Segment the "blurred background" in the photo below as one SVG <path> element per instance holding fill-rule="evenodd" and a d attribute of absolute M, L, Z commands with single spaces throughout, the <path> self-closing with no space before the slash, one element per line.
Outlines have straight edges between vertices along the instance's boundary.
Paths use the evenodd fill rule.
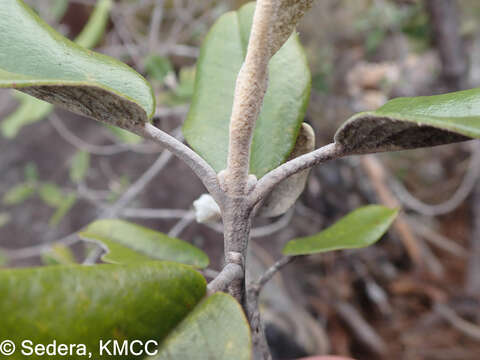
<path fill-rule="evenodd" d="M 267 324 L 267 334 L 276 360 L 327 353 L 365 359 L 479 360 L 480 356 L 480 145 L 473 141 L 428 149 L 343 159 L 313 169 L 302 198 L 287 214 L 272 220 L 255 220 L 248 267 L 256 274 L 279 258 L 282 245 L 291 238 L 313 234 L 362 204 L 375 203 L 403 207 L 403 212 L 385 238 L 372 248 L 304 257 L 291 265 L 264 290 L 261 307 Z M 188 168 L 151 142 L 42 103 L 10 90 L 1 90 L 0 97 L 0 266 L 11 267 L 97 262 L 102 251 L 77 239 L 75 232 L 106 212 L 187 240 L 204 249 L 212 260 L 210 273 L 220 269 L 223 255 L 221 224 L 196 224 L 192 204 L 205 190 Z M 339 125 L 355 112 L 377 108 L 392 97 L 427 95 L 480 86 L 480 2 L 472 0 L 318 0 L 297 28 L 307 53 L 313 79 L 312 95 L 306 120 L 315 128 L 318 146 L 329 143 Z M 128 63 L 152 82 L 157 98 L 155 125 L 179 137 L 193 91 L 195 67 L 201 41 L 217 17 L 247 1 L 191 0 L 119 0 L 97 22 L 89 46 Z M 97 2 L 91 0 L 34 0 L 27 1 L 49 24 L 69 38 L 78 40 Z"/>

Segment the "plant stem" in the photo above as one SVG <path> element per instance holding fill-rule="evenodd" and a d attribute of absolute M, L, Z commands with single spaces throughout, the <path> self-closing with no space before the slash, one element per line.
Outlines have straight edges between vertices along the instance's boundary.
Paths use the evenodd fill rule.
<path fill-rule="evenodd" d="M 335 143 L 331 143 L 313 151 L 295 158 L 285 163 L 268 173 L 259 180 L 254 189 L 249 196 L 249 206 L 254 206 L 262 199 L 272 191 L 275 186 L 292 175 L 318 164 L 326 162 L 330 160 L 337 159 L 349 155 L 341 145 Z"/>
<path fill-rule="evenodd" d="M 257 0 L 254 17 L 245 60 L 237 77 L 231 118 L 230 122 L 229 147 L 225 177 L 226 190 L 231 195 L 238 196 L 245 195 L 247 188 L 251 143 L 254 126 L 261 108 L 267 87 L 267 71 L 270 58 L 270 35 L 275 18 L 274 0 Z"/>

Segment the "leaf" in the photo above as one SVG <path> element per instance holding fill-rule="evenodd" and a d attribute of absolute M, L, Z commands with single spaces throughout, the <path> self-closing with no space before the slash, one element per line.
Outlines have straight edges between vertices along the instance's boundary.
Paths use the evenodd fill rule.
<path fill-rule="evenodd" d="M 74 354 L 66 357 L 73 360 L 89 358 L 88 351 L 92 352 L 92 359 L 112 359 L 108 354 L 99 355 L 99 341 L 117 340 L 121 343 L 125 340 L 161 340 L 192 310 L 205 294 L 206 290 L 205 281 L 201 275 L 190 267 L 168 262 L 153 262 L 126 266 L 110 265 L 84 266 L 79 265 L 43 267 L 38 268 L 0 271 L 0 293 L 9 295 L 0 297 L 0 313 L 2 317 L 2 326 L 0 326 L 0 339 L 11 339 L 19 350 L 23 340 L 27 339 L 36 344 L 46 345 L 55 341 L 59 344 L 85 344 L 87 349 L 86 357 Z M 15 359 L 29 359 L 17 352 Z M 115 358 L 134 359 L 133 355 Z"/>
<path fill-rule="evenodd" d="M 16 93 L 17 97 L 20 102 L 20 104 L 17 109 L 3 120 L 0 126 L 0 130 L 3 136 L 10 139 L 16 137 L 19 132 L 24 126 L 32 124 L 41 120 L 50 114 L 53 109 L 53 105 L 25 94 L 21 93 Z"/>
<path fill-rule="evenodd" d="M 38 172 L 36 164 L 33 162 L 29 162 L 24 168 L 24 173 L 25 179 L 27 182 L 34 183 L 38 181 Z"/>
<path fill-rule="evenodd" d="M 432 96 L 407 98 L 398 98 L 390 101 L 376 111 L 360 113 L 347 120 L 337 132 L 335 136 L 335 142 L 344 146 L 347 152 L 355 154 L 360 154 L 409 149 L 432 146 L 467 140 L 471 138 L 480 138 L 480 88 Z"/>
<path fill-rule="evenodd" d="M 58 21 L 62 19 L 68 8 L 69 2 L 69 0 L 54 0 L 52 5 L 51 12 L 52 13 L 54 18 Z"/>
<path fill-rule="evenodd" d="M 145 69 L 147 73 L 149 78 L 153 78 L 163 84 L 165 78 L 168 74 L 173 72 L 172 66 L 170 62 L 166 57 L 154 54 L 148 56 L 145 60 Z"/>
<path fill-rule="evenodd" d="M 190 110 L 183 128 L 184 135 L 189 144 L 218 172 L 225 169 L 228 150 L 229 132 L 229 124 L 233 101 L 235 81 L 244 59 L 255 3 L 249 3 L 236 12 L 230 12 L 223 15 L 210 30 L 202 46 L 198 63 L 194 94 Z M 254 131 L 250 167 L 250 172 L 259 178 L 285 161 L 292 150 L 305 114 L 305 110 L 309 99 L 311 78 L 304 52 L 297 35 L 295 33 L 269 62 L 269 85 L 261 112 Z"/>
<path fill-rule="evenodd" d="M 259 211 L 259 216 L 270 217 L 274 217 L 284 214 L 288 209 L 294 205 L 296 201 L 303 191 L 306 185 L 310 169 L 306 169 L 284 180 L 276 186 L 272 192 L 268 195 Z M 296 141 L 295 147 L 287 160 L 290 160 L 314 150 L 315 146 L 315 134 L 312 128 L 307 123 L 303 123 Z"/>
<path fill-rule="evenodd" d="M 83 181 L 87 173 L 90 166 L 90 154 L 85 151 L 77 151 L 74 156 L 71 163 L 70 172 L 70 178 L 74 183 L 79 183 Z"/>
<path fill-rule="evenodd" d="M 110 57 L 87 50 L 65 38 L 50 27 L 20 0 L 5 0 L 0 8 L 0 78 L 0 87 L 14 88 L 51 103 L 83 115 L 124 128 L 130 129 L 139 124 L 147 122 L 154 112 L 155 102 L 151 87 L 139 74 L 124 64 Z"/>
<path fill-rule="evenodd" d="M 0 228 L 8 224 L 11 220 L 11 215 L 6 212 L 0 212 Z"/>
<path fill-rule="evenodd" d="M 48 206 L 56 208 L 62 205 L 64 201 L 65 195 L 61 189 L 56 185 L 52 183 L 45 183 L 40 186 L 38 192 L 40 197 Z"/>
<path fill-rule="evenodd" d="M 105 124 L 105 125 L 114 136 L 123 143 L 133 145 L 141 143 L 143 140 L 143 138 L 133 133 L 111 125 L 107 124 Z"/>
<path fill-rule="evenodd" d="M 22 183 L 15 186 L 6 192 L 3 197 L 2 201 L 4 205 L 16 205 L 21 203 L 25 201 L 31 197 L 35 194 L 36 190 L 35 186 L 33 184 L 26 182 L 28 183 Z"/>
<path fill-rule="evenodd" d="M 249 326 L 242 309 L 235 299 L 225 293 L 216 293 L 199 304 L 163 342 L 159 348 L 159 352 L 156 356 L 148 357 L 147 360 L 188 360 L 192 359 L 201 360 L 252 360 L 252 347 Z"/>
<path fill-rule="evenodd" d="M 370 205 L 356 209 L 323 231 L 311 236 L 295 239 L 288 242 L 283 250 L 283 254 L 288 255 L 305 255 L 344 249 L 362 248 L 372 244 L 379 240 L 388 229 L 396 217 L 398 210 L 376 205 Z"/>
<path fill-rule="evenodd" d="M 89 18 L 88 22 L 82 30 L 80 34 L 75 38 L 75 43 L 83 47 L 88 48 L 92 48 L 96 46 L 100 41 L 103 37 L 106 27 L 108 23 L 110 11 L 113 5 L 112 0 L 99 0 L 96 5 L 92 13 Z"/>
<path fill-rule="evenodd" d="M 204 252 L 192 245 L 176 238 L 170 237 L 162 233 L 126 221 L 115 219 L 104 219 L 95 221 L 78 234 L 81 238 L 98 242 L 106 248 L 108 252 L 102 258 L 103 261 L 113 263 L 134 263 L 155 260 L 166 260 L 178 262 L 201 268 L 208 266 L 209 260 L 207 256 Z"/>
<path fill-rule="evenodd" d="M 291 35 L 294 30 L 297 23 L 303 16 L 308 9 L 312 6 L 314 0 L 281 0 L 278 2 L 278 9 L 272 32 L 272 38 L 271 55 L 275 54 L 287 40 Z"/>
<path fill-rule="evenodd" d="M 49 222 L 50 226 L 54 227 L 60 224 L 61 221 L 65 216 L 71 209 L 75 204 L 77 200 L 77 196 L 74 194 L 68 194 L 64 199 L 57 207 L 57 209 L 51 218 Z"/>
<path fill-rule="evenodd" d="M 73 253 L 71 249 L 64 245 L 60 244 L 53 246 L 46 252 L 42 254 L 42 262 L 46 265 L 69 265 L 76 264 L 77 262 Z"/>

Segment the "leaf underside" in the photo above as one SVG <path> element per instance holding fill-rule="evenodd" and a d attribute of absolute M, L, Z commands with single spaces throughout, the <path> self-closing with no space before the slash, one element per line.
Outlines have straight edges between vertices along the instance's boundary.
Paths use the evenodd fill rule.
<path fill-rule="evenodd" d="M 126 65 L 110 57 L 86 49 L 65 38 L 54 30 L 41 19 L 21 0 L 4 0 L 0 9 L 0 88 L 14 88 L 48 102 L 89 117 L 130 130 L 135 125 L 146 123 L 153 114 L 155 106 L 151 87 L 140 75 Z"/>
<path fill-rule="evenodd" d="M 335 142 L 342 145 L 348 153 L 359 154 L 411 149 L 440 145 L 463 141 L 475 138 L 480 138 L 480 88 L 432 96 L 408 98 L 398 98 L 390 101 L 376 111 L 360 113 L 347 120 L 338 131 L 335 136 Z"/>

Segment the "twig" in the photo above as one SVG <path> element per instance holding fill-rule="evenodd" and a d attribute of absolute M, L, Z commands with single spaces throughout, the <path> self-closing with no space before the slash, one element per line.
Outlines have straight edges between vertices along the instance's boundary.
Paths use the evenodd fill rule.
<path fill-rule="evenodd" d="M 224 195 L 219 185 L 216 172 L 213 169 L 206 161 L 191 149 L 178 140 L 149 123 L 132 130 L 140 135 L 151 139 L 155 140 L 181 160 L 192 169 L 195 174 L 200 178 L 206 188 L 219 205 L 223 202 Z"/>
<path fill-rule="evenodd" d="M 461 258 L 466 258 L 468 254 L 467 250 L 450 239 L 438 233 L 414 218 L 415 217 L 408 217 L 406 221 L 412 225 L 412 229 L 425 239 L 427 241 L 441 249 Z"/>
<path fill-rule="evenodd" d="M 314 151 L 298 157 L 285 163 L 268 173 L 259 180 L 255 188 L 249 196 L 249 205 L 252 206 L 256 205 L 259 201 L 272 191 L 275 186 L 282 181 L 292 175 L 318 164 L 326 162 L 330 160 L 337 159 L 349 155 L 340 144 L 331 143 Z"/>
<path fill-rule="evenodd" d="M 463 203 L 468 196 L 472 191 L 477 181 L 480 177 L 480 144 L 475 143 L 468 169 L 459 188 L 450 199 L 441 204 L 435 205 L 430 205 L 423 202 L 414 197 L 400 182 L 392 179 L 392 187 L 397 196 L 404 205 L 424 215 L 432 216 L 436 216 L 448 213 L 456 209 L 459 205 Z"/>
<path fill-rule="evenodd" d="M 128 208 L 120 211 L 120 216 L 127 218 L 158 219 L 177 219 L 185 217 L 190 211 L 186 210 L 172 209 L 152 209 L 132 208 Z"/>
<path fill-rule="evenodd" d="M 249 285 L 249 287 L 253 293 L 256 293 L 258 297 L 261 290 L 267 282 L 271 280 L 276 273 L 292 262 L 298 258 L 298 256 L 285 256 L 276 262 L 255 282 Z"/>
<path fill-rule="evenodd" d="M 336 300 L 333 304 L 338 314 L 346 324 L 348 324 L 352 331 L 362 343 L 372 350 L 378 355 L 385 355 L 387 350 L 387 346 L 383 339 L 378 334 L 364 319 L 353 306 L 341 300 Z"/>
<path fill-rule="evenodd" d="M 392 192 L 387 183 L 388 174 L 383 165 L 374 155 L 368 155 L 360 158 L 360 162 L 365 172 L 371 181 L 373 187 L 381 203 L 391 208 L 400 208 L 400 203 L 396 196 Z M 403 213 L 400 213 L 393 225 L 393 229 L 400 238 L 410 258 L 417 266 L 421 266 L 423 264 L 422 257 L 421 245 L 413 233 L 409 225 L 406 221 Z"/>
<path fill-rule="evenodd" d="M 239 264 L 231 263 L 226 265 L 218 275 L 208 285 L 207 289 L 210 294 L 220 291 L 224 291 L 229 285 L 233 281 L 238 279 L 242 279 L 244 275 L 242 267 Z"/>
<path fill-rule="evenodd" d="M 195 218 L 195 214 L 191 211 L 185 214 L 174 226 L 168 233 L 169 236 L 174 237 L 178 237 L 187 226 L 193 222 Z"/>
<path fill-rule="evenodd" d="M 108 156 L 132 150 L 132 145 L 121 144 L 109 145 L 105 145 L 101 146 L 88 143 L 83 140 L 70 131 L 64 124 L 62 120 L 53 112 L 48 118 L 50 123 L 62 138 L 79 150 L 83 150 L 91 154 Z"/>
<path fill-rule="evenodd" d="M 244 195 L 247 190 L 247 182 L 252 138 L 254 126 L 261 108 L 267 87 L 268 64 L 271 56 L 270 49 L 270 35 L 273 28 L 275 17 L 275 8 L 272 0 L 258 0 L 256 4 L 252 27 L 245 60 L 238 75 L 236 83 L 232 113 L 230 121 L 229 148 L 227 160 L 227 168 L 225 172 L 225 183 L 227 192 L 231 195 L 238 196 Z"/>
<path fill-rule="evenodd" d="M 163 16 L 163 12 L 164 0 L 156 0 L 153 12 L 150 23 L 149 36 L 148 40 L 149 48 L 150 52 L 154 52 L 156 49 L 159 42 L 159 35 Z"/>
<path fill-rule="evenodd" d="M 445 319 L 449 323 L 455 328 L 460 331 L 464 334 L 477 341 L 480 341 L 480 326 L 474 324 L 465 320 L 456 314 L 455 311 L 446 305 L 442 304 L 435 304 L 435 311 Z"/>
<path fill-rule="evenodd" d="M 145 188 L 165 166 L 172 156 L 172 154 L 168 152 L 164 151 L 157 159 L 154 163 L 136 182 L 132 184 L 124 194 L 109 208 L 103 211 L 100 217 L 112 217 L 116 215 Z"/>

